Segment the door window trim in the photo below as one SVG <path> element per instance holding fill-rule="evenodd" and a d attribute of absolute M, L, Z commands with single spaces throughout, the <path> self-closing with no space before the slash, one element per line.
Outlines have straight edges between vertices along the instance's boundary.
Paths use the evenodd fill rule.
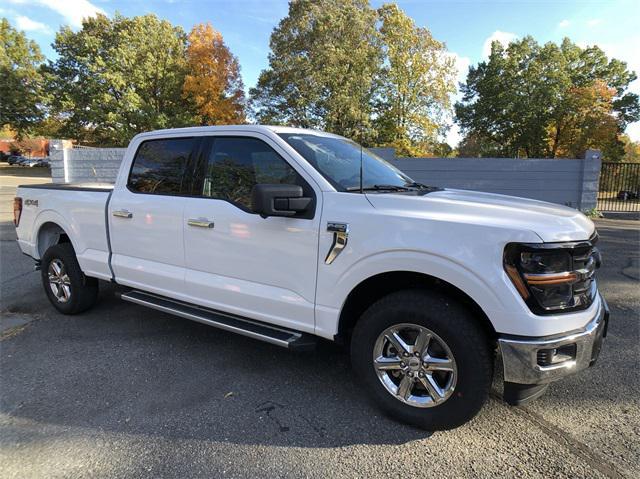
<path fill-rule="evenodd" d="M 305 194 L 309 193 L 312 199 L 312 201 L 307 212 L 303 215 L 288 217 L 294 219 L 308 219 L 312 220 L 315 217 L 317 201 L 317 195 L 315 190 L 311 185 L 308 180 L 303 177 L 298 170 L 271 145 L 266 141 L 258 137 L 245 134 L 237 135 L 203 135 L 201 145 L 195 158 L 193 174 L 195 175 L 197 168 L 199 178 L 191 184 L 192 188 L 190 194 L 185 196 L 206 200 L 214 200 L 226 202 L 246 213 L 253 215 L 259 215 L 244 205 L 222 197 L 205 196 L 202 194 L 197 194 L 193 191 L 202 190 L 204 179 L 204 174 L 203 170 L 209 162 L 209 156 L 215 145 L 216 139 L 250 139 L 261 142 L 265 145 L 287 165 L 294 171 L 297 177 L 303 184 L 301 185 Z"/>
<path fill-rule="evenodd" d="M 133 190 L 130 186 L 131 177 L 138 153 L 144 144 L 156 141 L 183 140 L 191 139 L 195 141 L 187 158 L 185 167 L 183 173 L 183 180 L 189 174 L 194 175 L 194 158 L 201 154 L 202 150 L 202 146 L 206 137 L 198 135 L 190 136 L 172 136 L 151 138 L 140 142 L 132 159 L 125 186 L 128 191 L 134 194 L 175 197 L 190 197 L 191 195 L 184 193 L 184 186 L 181 182 L 180 193 L 154 192 L 146 192 Z"/>

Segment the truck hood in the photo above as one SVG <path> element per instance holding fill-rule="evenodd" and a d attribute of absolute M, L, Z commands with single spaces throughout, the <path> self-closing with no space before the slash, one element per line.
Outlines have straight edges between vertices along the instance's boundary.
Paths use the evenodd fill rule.
<path fill-rule="evenodd" d="M 487 225 L 505 228 L 531 231 L 535 233 L 545 242 L 574 241 L 587 239 L 596 231 L 593 222 L 580 212 L 572 208 L 541 201 L 504 195 L 462 190 L 447 189 L 418 196 L 398 194 L 376 193 L 367 194 L 367 198 L 376 209 L 388 209 L 399 215 L 423 216 L 427 218 Z"/>

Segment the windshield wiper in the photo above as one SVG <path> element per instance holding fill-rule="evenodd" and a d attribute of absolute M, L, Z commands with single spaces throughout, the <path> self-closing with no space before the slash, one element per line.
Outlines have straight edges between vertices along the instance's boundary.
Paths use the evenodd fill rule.
<path fill-rule="evenodd" d="M 405 186 L 386 184 L 374 184 L 376 185 L 366 186 L 362 188 L 357 186 L 347 188 L 347 191 L 359 191 L 362 189 L 362 191 L 408 191 L 411 189 L 409 186 Z"/>
<path fill-rule="evenodd" d="M 426 194 L 430 192 L 439 191 L 443 189 L 439 187 L 426 185 L 418 182 L 413 182 L 409 184 L 406 186 L 419 189 L 422 192 L 419 194 L 423 195 Z"/>

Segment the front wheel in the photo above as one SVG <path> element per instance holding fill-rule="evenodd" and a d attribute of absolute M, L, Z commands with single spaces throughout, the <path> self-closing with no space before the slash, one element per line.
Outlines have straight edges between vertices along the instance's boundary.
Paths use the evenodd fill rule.
<path fill-rule="evenodd" d="M 50 302 L 57 310 L 64 314 L 76 314 L 86 310 L 96 303 L 98 291 L 98 283 L 97 279 L 85 276 L 79 265 L 73 247 L 69 242 L 50 246 L 42 257 L 41 268 L 41 275 L 44 288 Z"/>
<path fill-rule="evenodd" d="M 398 420 L 430 430 L 443 430 L 460 426 L 474 417 L 486 401 L 493 376 L 492 348 L 486 334 L 468 310 L 447 296 L 437 292 L 417 290 L 408 290 L 393 293 L 381 299 L 368 308 L 356 325 L 351 342 L 352 363 L 355 371 L 381 409 Z"/>

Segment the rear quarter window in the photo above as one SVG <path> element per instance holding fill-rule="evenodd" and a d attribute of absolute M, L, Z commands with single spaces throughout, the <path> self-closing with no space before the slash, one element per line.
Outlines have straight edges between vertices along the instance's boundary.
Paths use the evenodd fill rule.
<path fill-rule="evenodd" d="M 196 138 L 171 138 L 144 141 L 139 147 L 135 155 L 129 176 L 127 186 L 131 191 L 140 193 L 177 195 L 184 192 L 183 184 L 188 164 L 196 143 Z"/>

